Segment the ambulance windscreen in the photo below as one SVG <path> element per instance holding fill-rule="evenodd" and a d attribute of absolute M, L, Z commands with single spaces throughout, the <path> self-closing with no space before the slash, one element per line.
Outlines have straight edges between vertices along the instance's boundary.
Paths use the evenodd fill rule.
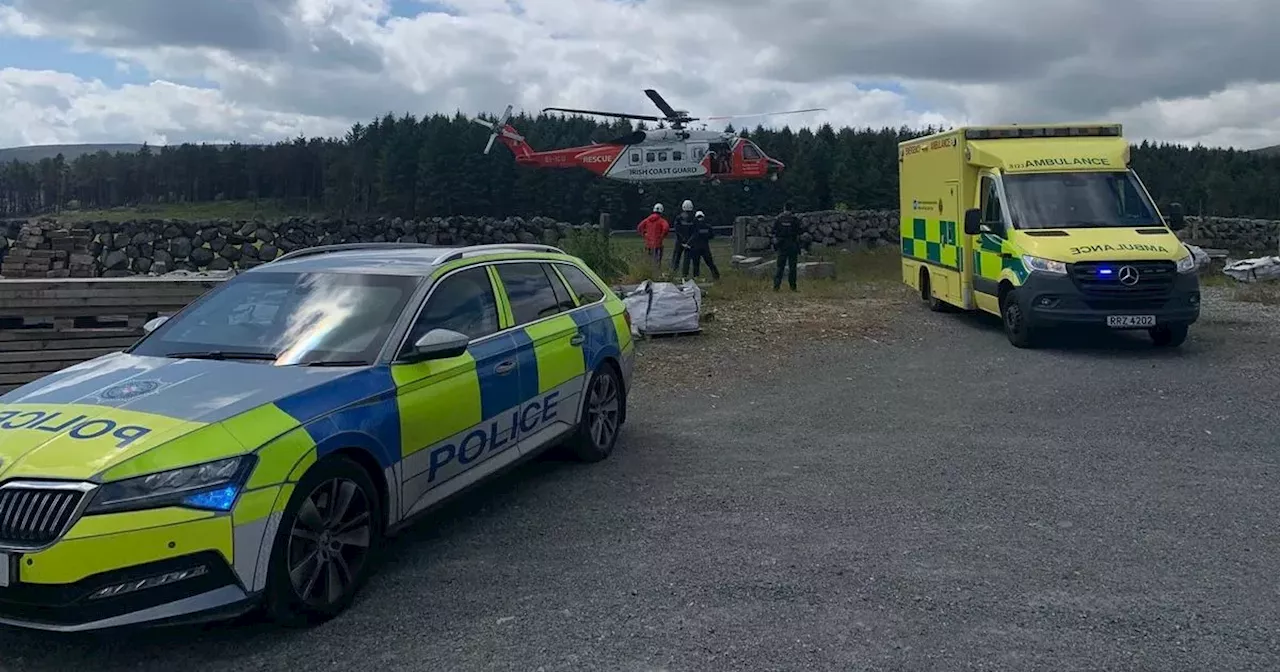
<path fill-rule="evenodd" d="M 1069 172 L 1063 173 L 1013 174 L 1003 177 L 1008 210 L 1015 227 L 1019 229 L 1120 228 L 1163 225 L 1147 195 L 1131 172 Z"/>

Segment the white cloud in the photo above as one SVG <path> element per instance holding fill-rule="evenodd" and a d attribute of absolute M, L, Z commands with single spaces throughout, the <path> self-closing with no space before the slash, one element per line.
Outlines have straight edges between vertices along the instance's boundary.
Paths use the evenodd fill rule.
<path fill-rule="evenodd" d="M 733 0 L 645 0 L 468 0 L 451 3 L 453 11 L 392 18 L 385 0 L 254 0 L 184 3 L 167 0 L 112 0 L 109 12 L 100 0 L 13 0 L 14 7 L 0 6 L 0 34 L 57 37 L 145 69 L 158 81 L 115 88 L 58 72 L 0 71 L 0 94 L 18 105 L 0 134 L 0 144 L 89 141 L 271 140 L 303 133 L 341 134 L 348 125 L 385 113 L 499 112 L 508 102 L 530 111 L 554 105 L 650 114 L 656 112 L 641 90 L 657 87 L 673 105 L 699 116 L 826 106 L 826 113 L 773 118 L 772 123 L 890 126 L 976 122 L 1102 119 L 1124 122 L 1131 137 L 1252 147 L 1280 143 L 1280 123 L 1273 111 L 1280 100 L 1280 50 L 1267 31 L 1280 7 L 1263 0 L 1182 0 L 1176 12 L 1152 0 L 1046 0 L 1032 5 L 1020 0 L 868 0 L 851 13 L 846 0 L 781 0 L 754 4 Z M 854 85 L 867 80 L 897 82 L 905 93 Z M 177 85 L 173 81 L 209 82 L 207 88 Z"/>

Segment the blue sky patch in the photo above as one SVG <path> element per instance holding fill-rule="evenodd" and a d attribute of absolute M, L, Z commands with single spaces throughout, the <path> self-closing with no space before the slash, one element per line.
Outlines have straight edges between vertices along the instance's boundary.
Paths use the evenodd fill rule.
<path fill-rule="evenodd" d="M 6 67 L 37 71 L 48 70 L 74 74 L 83 79 L 97 79 L 112 87 L 149 82 L 147 73 L 138 68 L 131 68 L 127 71 L 119 69 L 115 60 L 105 56 L 76 50 L 67 42 L 51 39 L 39 39 L 7 36 L 0 38 L 0 62 Z"/>

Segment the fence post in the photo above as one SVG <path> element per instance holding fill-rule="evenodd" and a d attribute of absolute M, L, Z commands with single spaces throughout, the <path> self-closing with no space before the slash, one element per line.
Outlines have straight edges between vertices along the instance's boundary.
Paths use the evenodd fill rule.
<path fill-rule="evenodd" d="M 745 255 L 746 222 L 744 217 L 735 217 L 733 225 L 733 233 L 732 237 L 733 243 L 733 255 Z"/>
<path fill-rule="evenodd" d="M 606 212 L 599 212 L 599 226 L 601 230 L 611 235 L 610 217 L 610 213 Z"/>

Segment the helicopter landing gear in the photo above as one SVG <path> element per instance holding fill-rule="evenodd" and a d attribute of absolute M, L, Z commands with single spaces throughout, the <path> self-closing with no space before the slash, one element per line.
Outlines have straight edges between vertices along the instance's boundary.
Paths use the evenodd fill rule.
<path fill-rule="evenodd" d="M 743 187 L 743 191 L 746 192 L 750 192 L 750 185 L 744 185 Z"/>
<path fill-rule="evenodd" d="M 770 174 L 770 181 L 774 182 L 778 181 L 779 177 L 779 174 L 775 172 Z"/>
<path fill-rule="evenodd" d="M 640 194 L 644 194 L 645 190 L 643 186 L 639 186 L 641 187 L 637 187 L 637 192 Z"/>
<path fill-rule="evenodd" d="M 710 181 L 713 186 L 720 186 L 721 184 L 721 180 L 717 178 Z"/>

